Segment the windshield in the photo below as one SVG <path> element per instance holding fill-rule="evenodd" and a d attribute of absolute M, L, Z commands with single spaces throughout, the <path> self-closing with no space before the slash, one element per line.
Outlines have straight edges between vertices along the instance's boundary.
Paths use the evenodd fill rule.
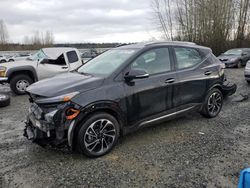
<path fill-rule="evenodd" d="M 113 49 L 103 53 L 90 61 L 78 69 L 78 72 L 81 73 L 91 74 L 98 75 L 107 76 L 114 72 L 116 69 L 137 51 L 136 49 Z"/>
<path fill-rule="evenodd" d="M 242 54 L 242 50 L 240 49 L 231 49 L 233 50 L 228 50 L 228 51 L 223 54 L 225 55 L 241 55 Z"/>
<path fill-rule="evenodd" d="M 30 59 L 34 61 L 35 60 L 40 60 L 48 57 L 46 55 L 42 50 L 40 50 L 38 51 L 29 58 Z"/>

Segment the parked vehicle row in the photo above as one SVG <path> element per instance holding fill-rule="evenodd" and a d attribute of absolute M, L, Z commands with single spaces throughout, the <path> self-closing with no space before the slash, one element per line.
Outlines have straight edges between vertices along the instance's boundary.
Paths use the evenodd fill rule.
<path fill-rule="evenodd" d="M 26 91 L 30 98 L 30 106 L 24 134 L 28 139 L 42 146 L 49 145 L 57 147 L 66 145 L 81 152 L 90 157 L 98 157 L 107 154 L 115 145 L 120 136 L 144 127 L 150 125 L 173 118 L 191 111 L 197 111 L 208 118 L 216 117 L 221 111 L 224 97 L 236 92 L 236 84 L 225 84 L 224 65 L 212 53 L 211 49 L 193 44 L 176 42 L 155 42 L 130 45 L 119 47 L 105 52 L 73 71 L 40 81 L 29 86 Z M 77 62 L 77 56 L 70 53 L 72 49 L 60 56 L 70 62 Z M 36 62 L 38 69 L 49 62 L 47 58 L 44 63 Z M 50 56 L 43 50 L 39 52 L 43 55 Z"/>
<path fill-rule="evenodd" d="M 16 54 L 7 58 L 8 62 L 16 61 L 25 60 L 32 57 L 32 55 L 30 54 Z"/>
<path fill-rule="evenodd" d="M 0 63 L 4 63 L 7 62 L 7 58 L 3 55 L 0 55 Z"/>
<path fill-rule="evenodd" d="M 236 49 L 232 49 L 227 51 L 219 56 L 218 59 L 226 65 L 226 67 L 237 67 L 239 68 L 246 65 L 246 64 L 250 59 L 250 48 L 238 48 Z"/>
<path fill-rule="evenodd" d="M 12 62 L 15 61 L 26 60 L 26 59 L 31 57 L 31 54 L 26 54 L 18 53 L 20 54 L 10 55 L 0 55 L 0 63 Z"/>

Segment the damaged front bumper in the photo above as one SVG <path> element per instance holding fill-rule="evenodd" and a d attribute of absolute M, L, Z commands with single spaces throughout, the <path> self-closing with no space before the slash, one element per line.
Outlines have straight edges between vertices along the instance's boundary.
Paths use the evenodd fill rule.
<path fill-rule="evenodd" d="M 66 110 L 75 105 L 69 103 L 61 104 L 57 104 L 53 106 L 49 106 L 43 105 L 41 106 L 35 103 L 32 103 L 29 109 L 29 112 L 27 116 L 26 125 L 24 131 L 24 136 L 28 139 L 42 146 L 50 145 L 53 146 L 58 147 L 62 146 L 67 145 L 71 147 L 72 145 L 72 132 L 75 125 L 75 120 L 67 120 L 65 117 Z"/>

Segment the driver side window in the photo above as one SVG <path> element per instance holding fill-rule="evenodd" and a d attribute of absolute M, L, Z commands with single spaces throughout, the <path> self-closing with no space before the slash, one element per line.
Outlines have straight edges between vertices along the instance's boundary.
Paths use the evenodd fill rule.
<path fill-rule="evenodd" d="M 59 56 L 56 60 L 53 60 L 49 59 L 47 63 L 48 64 L 57 65 L 61 66 L 65 66 L 66 64 L 65 59 L 63 54 Z"/>
<path fill-rule="evenodd" d="M 168 48 L 156 48 L 158 49 L 153 49 L 148 51 L 141 55 L 132 63 L 131 68 L 132 69 L 138 69 L 146 71 L 149 75 L 156 74 L 171 71 L 171 63 L 170 59 L 169 50 Z"/>

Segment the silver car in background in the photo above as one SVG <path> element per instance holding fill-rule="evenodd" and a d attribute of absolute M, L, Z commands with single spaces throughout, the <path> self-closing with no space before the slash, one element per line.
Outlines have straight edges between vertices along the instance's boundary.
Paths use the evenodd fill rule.
<path fill-rule="evenodd" d="M 17 61 L 25 60 L 32 57 L 32 55 L 30 54 L 15 54 L 15 55 L 8 57 L 8 62 Z"/>
<path fill-rule="evenodd" d="M 246 80 L 250 85 L 250 60 L 249 60 L 246 65 L 245 70 L 245 76 Z"/>

